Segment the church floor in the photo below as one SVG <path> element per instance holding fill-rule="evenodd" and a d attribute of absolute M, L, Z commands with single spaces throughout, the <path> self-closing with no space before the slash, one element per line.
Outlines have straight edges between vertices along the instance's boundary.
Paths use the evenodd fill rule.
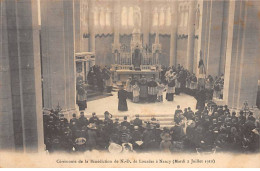
<path fill-rule="evenodd" d="M 177 105 L 180 105 L 182 110 L 183 109 L 189 107 L 193 110 L 195 110 L 196 102 L 195 98 L 191 96 L 184 94 L 183 93 L 174 97 L 174 101 L 170 102 L 166 101 L 165 96 L 166 98 L 166 92 L 163 94 L 164 100 L 163 102 L 149 103 L 134 103 L 129 100 L 127 100 L 128 110 L 123 112 L 117 110 L 118 106 L 118 103 L 117 92 L 112 92 L 113 96 L 106 97 L 101 99 L 91 101 L 87 103 L 88 108 L 87 108 L 85 113 L 90 116 L 92 112 L 96 112 L 98 116 L 102 115 L 106 111 L 110 112 L 112 115 L 120 117 L 121 116 L 127 115 L 134 118 L 135 114 L 139 114 L 143 116 L 148 116 L 169 115 L 173 115 L 175 110 L 177 107 Z"/>

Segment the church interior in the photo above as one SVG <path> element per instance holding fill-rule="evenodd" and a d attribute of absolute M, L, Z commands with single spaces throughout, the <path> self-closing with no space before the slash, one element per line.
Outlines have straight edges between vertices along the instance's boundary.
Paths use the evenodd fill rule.
<path fill-rule="evenodd" d="M 133 120 L 137 114 L 144 120 L 154 117 L 160 121 L 161 127 L 170 127 L 174 125 L 174 112 L 179 104 L 182 109 L 190 107 L 195 113 L 198 99 L 190 91 L 186 84 L 185 90 L 178 95 L 174 95 L 174 101 L 165 100 L 168 90 L 163 88 L 162 94 L 163 102 L 147 103 L 148 102 L 136 103 L 127 98 L 128 111 L 118 111 L 118 99 L 120 87 L 127 90 L 128 79 L 146 79 L 161 82 L 169 67 L 175 66 L 176 70 L 180 67 L 198 80 L 198 85 L 210 76 L 214 78 L 223 80 L 219 90 L 212 90 L 213 96 L 211 100 L 218 105 L 227 105 L 230 111 L 236 111 L 239 117 L 239 110 L 252 110 L 259 127 L 260 89 L 259 25 L 260 13 L 260 2 L 253 0 L 238 0 L 234 1 L 220 0 L 87 0 L 0 0 L 0 150 L 31 152 L 37 152 L 42 151 L 46 148 L 44 126 L 44 117 L 54 109 L 60 108 L 59 112 L 69 121 L 74 115 L 80 117 L 80 111 L 84 111 L 88 120 L 94 112 L 102 120 L 105 110 L 112 114 L 113 118 L 123 122 L 125 116 Z M 97 75 L 91 76 L 96 67 L 108 73 L 108 77 L 100 80 Z M 80 90 L 84 92 L 86 97 L 84 110 L 80 109 L 78 102 L 81 97 Z M 148 88 L 148 94 L 154 90 Z"/>

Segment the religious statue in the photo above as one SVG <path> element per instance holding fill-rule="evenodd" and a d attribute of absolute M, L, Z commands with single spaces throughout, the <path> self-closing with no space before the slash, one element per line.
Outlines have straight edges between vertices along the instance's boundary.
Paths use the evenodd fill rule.
<path fill-rule="evenodd" d="M 133 14 L 134 18 L 134 27 L 136 32 L 140 32 L 141 24 L 141 15 L 140 8 L 137 6 L 135 6 L 134 9 L 134 16 Z"/>
<path fill-rule="evenodd" d="M 200 7 L 198 3 L 198 6 L 196 10 L 196 21 L 195 26 L 196 24 L 196 29 L 199 29 L 200 15 Z"/>
<path fill-rule="evenodd" d="M 136 70 L 140 70 L 141 60 L 142 56 L 141 55 L 140 49 L 135 49 L 134 54 L 133 52 L 132 61 L 134 62 L 132 62 L 134 66 L 135 71 Z"/>

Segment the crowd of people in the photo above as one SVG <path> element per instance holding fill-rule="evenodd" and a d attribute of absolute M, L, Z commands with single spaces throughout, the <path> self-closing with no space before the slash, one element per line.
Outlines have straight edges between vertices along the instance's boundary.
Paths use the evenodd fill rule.
<path fill-rule="evenodd" d="M 127 105 L 127 99 L 131 99 L 134 103 L 143 102 L 162 102 L 164 98 L 168 101 L 174 101 L 174 95 L 178 95 L 182 92 L 195 97 L 197 101 L 196 111 L 192 111 L 190 107 L 183 109 L 178 105 L 174 113 L 172 122 L 174 123 L 172 127 L 161 127 L 160 121 L 153 117 L 148 120 L 142 120 L 138 113 L 132 121 L 125 115 L 122 122 L 107 111 L 104 114 L 104 119 L 99 119 L 94 112 L 91 117 L 87 119 L 82 110 L 78 118 L 75 113 L 70 121 L 65 118 L 60 109 L 55 110 L 51 110 L 49 115 L 44 115 L 44 141 L 48 152 L 64 151 L 69 153 L 90 151 L 94 150 L 107 151 L 113 153 L 158 151 L 165 152 L 197 152 L 201 153 L 228 152 L 248 153 L 259 152 L 259 128 L 260 130 L 259 118 L 255 118 L 253 112 L 246 108 L 238 113 L 229 109 L 228 106 L 219 106 L 212 102 L 213 97 L 223 98 L 223 90 L 224 79 L 222 75 L 214 79 L 210 75 L 205 78 L 198 78 L 180 65 L 176 67 L 162 68 L 159 79 L 141 77 L 143 78 L 129 77 L 124 87 L 122 82 L 117 83 L 119 88 L 118 95 L 119 101 L 118 110 L 123 111 L 128 110 Z M 111 74 L 108 68 L 101 68 L 97 66 L 93 66 L 88 75 L 88 84 L 93 86 L 101 84 L 104 85 L 104 80 L 111 81 Z M 80 92 L 83 84 L 79 84 L 76 91 Z M 84 97 L 79 96 L 78 100 L 80 105 L 80 99 L 84 99 Z M 166 97 L 163 97 L 163 93 L 166 89 Z M 113 86 L 111 82 L 105 85 L 109 85 Z M 104 90 L 99 86 L 100 91 Z"/>
<path fill-rule="evenodd" d="M 178 105 L 173 118 L 174 126 L 170 128 L 165 127 L 161 128 L 160 123 L 155 117 L 148 120 L 142 120 L 139 115 L 136 115 L 134 120 L 129 121 L 128 117 L 124 115 L 124 120 L 120 122 L 118 118 L 113 118 L 113 115 L 106 111 L 102 120 L 97 117 L 96 113 L 92 113 L 92 117 L 88 118 L 84 117 L 84 112 L 81 112 L 78 119 L 74 113 L 73 118 L 68 121 L 63 114 L 59 114 L 59 111 L 51 111 L 51 115 L 44 115 L 44 142 L 49 153 L 60 151 L 69 152 L 82 152 L 95 150 L 106 151 L 113 153 L 136 152 L 138 153 L 151 151 L 172 152 L 186 152 L 190 153 L 195 152 L 203 153 L 225 152 L 229 152 L 250 153 L 259 152 L 259 131 L 260 127 L 259 120 L 255 118 L 252 112 L 248 110 L 242 110 L 238 113 L 229 110 L 227 106 L 218 106 L 211 101 L 203 110 L 194 112 L 189 108 L 183 109 Z"/>
<path fill-rule="evenodd" d="M 106 89 L 107 92 L 110 93 L 111 93 L 113 84 L 112 77 L 111 73 L 110 68 L 109 66 L 102 67 L 98 65 L 95 65 L 91 67 L 87 75 L 87 82 L 90 87 L 90 88 L 95 89 L 97 86 L 98 91 L 102 92 Z"/>
<path fill-rule="evenodd" d="M 125 88 L 121 82 L 117 83 L 120 90 L 118 94 L 119 101 L 118 110 L 123 111 L 128 110 L 127 105 L 126 99 L 130 99 L 132 102 L 136 103 L 151 102 L 149 103 L 159 102 L 163 102 L 164 98 L 163 96 L 163 92 L 166 91 L 166 95 L 165 99 L 168 101 L 174 101 L 175 95 L 180 95 L 180 93 L 184 93 L 195 97 L 198 103 L 196 109 L 203 109 L 206 102 L 211 101 L 214 97 L 218 99 L 223 99 L 224 76 L 215 77 L 215 79 L 210 75 L 197 78 L 195 74 L 190 72 L 183 67 L 180 64 L 176 67 L 174 66 L 166 68 L 167 67 L 162 67 L 159 79 L 155 79 L 154 77 L 148 78 L 143 75 L 140 79 L 136 76 L 130 76 L 126 82 Z"/>

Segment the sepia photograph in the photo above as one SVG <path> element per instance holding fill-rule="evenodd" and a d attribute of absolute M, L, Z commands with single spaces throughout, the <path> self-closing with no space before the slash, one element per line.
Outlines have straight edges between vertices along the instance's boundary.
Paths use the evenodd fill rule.
<path fill-rule="evenodd" d="M 235 167 L 246 168 L 251 167 L 260 168 L 260 123 L 259 119 L 260 109 L 260 1 L 256 0 L 0 0 L 0 168 L 9 168 L 75 167 L 100 168 L 172 168 L 194 168 Z"/>

